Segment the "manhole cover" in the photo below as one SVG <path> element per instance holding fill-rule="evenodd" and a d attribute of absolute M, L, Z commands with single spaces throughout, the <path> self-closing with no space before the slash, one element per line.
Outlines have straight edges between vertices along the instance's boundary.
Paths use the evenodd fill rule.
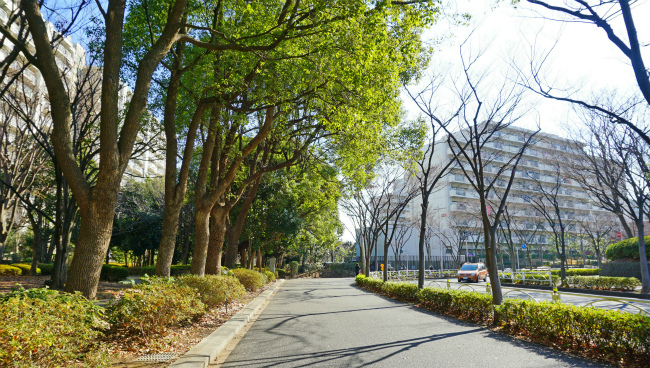
<path fill-rule="evenodd" d="M 140 357 L 134 360 L 134 362 L 166 362 L 176 357 L 178 353 L 160 353 L 156 354 L 151 354 Z"/>

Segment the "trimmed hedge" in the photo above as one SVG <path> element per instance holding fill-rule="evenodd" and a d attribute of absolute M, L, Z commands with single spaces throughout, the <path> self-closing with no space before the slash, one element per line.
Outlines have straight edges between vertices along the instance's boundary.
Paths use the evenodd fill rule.
<path fill-rule="evenodd" d="M 641 282 L 637 279 L 633 277 L 606 277 L 602 276 L 596 277 L 573 276 L 571 277 L 567 277 L 568 284 L 572 287 L 587 289 L 610 290 L 634 291 L 637 286 L 641 285 Z"/>
<path fill-rule="evenodd" d="M 151 266 L 133 267 L 128 267 L 129 275 L 136 276 L 142 276 L 146 274 L 151 276 L 156 274 L 156 265 Z M 191 265 L 172 265 L 170 269 L 170 276 L 177 276 L 181 275 L 188 274 L 190 269 Z"/>
<path fill-rule="evenodd" d="M 596 268 L 589 269 L 585 268 L 586 269 L 566 269 L 566 276 L 590 276 L 599 275 L 600 273 L 600 269 Z M 560 274 L 560 270 L 552 270 L 551 273 L 552 275 L 559 276 Z"/>
<path fill-rule="evenodd" d="M 251 291 L 255 291 L 261 288 L 264 284 L 264 275 L 256 271 L 252 270 L 239 268 L 232 271 L 235 276 L 239 281 L 247 290 Z"/>
<path fill-rule="evenodd" d="M 625 366 L 635 365 L 646 368 L 650 362 L 650 318 L 642 315 L 595 308 L 548 302 L 537 302 L 520 299 L 506 299 L 497 309 L 499 313 L 499 325 L 508 333 L 527 336 L 531 340 L 549 345 L 553 345 L 569 351 L 582 352 Z"/>
<path fill-rule="evenodd" d="M 246 294 L 245 288 L 236 278 L 227 276 L 207 275 L 203 276 L 191 275 L 184 275 L 176 279 L 177 284 L 190 287 L 196 290 L 201 300 L 208 308 L 212 308 L 231 300 L 237 299 Z"/>
<path fill-rule="evenodd" d="M 493 323 L 503 328 L 505 332 L 526 337 L 532 341 L 607 360 L 618 365 L 646 367 L 650 364 L 650 317 L 617 311 L 575 306 L 561 303 L 537 302 L 520 299 L 505 299 L 501 305 L 493 306 L 491 295 L 475 292 L 437 288 L 425 288 L 415 293 L 412 287 L 397 283 L 387 282 L 358 275 L 355 280 L 357 285 L 365 289 L 377 292 L 397 300 L 408 301 L 417 300 L 418 306 L 432 311 L 453 316 L 464 320 L 486 324 Z"/>
<path fill-rule="evenodd" d="M 278 269 L 280 268 L 276 269 L 277 275 L 278 273 L 278 278 L 286 278 L 286 271 L 283 269 Z"/>
<path fill-rule="evenodd" d="M 187 321 L 206 312 L 206 305 L 201 302 L 199 294 L 192 287 L 178 284 L 172 282 L 157 282 L 137 285 L 135 288 L 126 290 L 120 298 L 113 301 L 106 308 L 107 318 L 114 331 L 134 335 L 145 336 L 160 335 L 170 326 Z"/>
<path fill-rule="evenodd" d="M 8 265 L 0 264 L 0 276 L 19 276 L 22 274 L 22 270 L 20 268 L 13 266 Z"/>
<path fill-rule="evenodd" d="M 0 318 L 2 325 L 0 332 L 0 366 L 7 367 L 59 367 L 68 366 L 73 360 L 83 360 L 85 366 L 108 366 L 110 361 L 98 349 L 94 349 L 96 340 L 102 335 L 101 330 L 107 325 L 101 321 L 101 308 L 84 298 L 80 293 L 69 294 L 47 289 L 32 289 L 26 290 L 21 288 L 0 298 Z"/>
<path fill-rule="evenodd" d="M 30 274 L 31 264 L 20 264 L 16 263 L 18 264 L 11 264 L 11 266 L 19 268 L 21 271 L 21 275 L 24 276 L 29 276 Z M 37 267 L 36 274 L 39 275 L 41 274 L 41 269 Z"/>
<path fill-rule="evenodd" d="M 126 279 L 129 275 L 129 270 L 125 267 L 108 264 L 103 264 L 100 276 L 100 280 L 115 282 L 120 281 Z"/>
<path fill-rule="evenodd" d="M 629 238 L 616 243 L 612 244 L 607 248 L 605 252 L 605 256 L 610 260 L 614 261 L 620 259 L 633 259 L 638 261 L 640 259 L 639 255 L 638 240 L 638 236 L 633 238 Z M 650 260 L 650 246 L 647 245 L 650 244 L 650 236 L 645 236 L 646 251 L 646 255 Z"/>

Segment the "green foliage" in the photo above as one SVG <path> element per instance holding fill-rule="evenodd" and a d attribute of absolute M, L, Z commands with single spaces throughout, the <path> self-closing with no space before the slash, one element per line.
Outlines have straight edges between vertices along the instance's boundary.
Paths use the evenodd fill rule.
<path fill-rule="evenodd" d="M 567 269 L 565 270 L 566 274 L 566 276 L 586 276 L 599 275 L 600 273 L 600 269 L 596 268 L 592 268 L 588 269 L 587 268 L 583 269 Z M 561 270 L 551 270 L 552 275 L 554 275 L 559 276 Z"/>
<path fill-rule="evenodd" d="M 0 275 L 3 276 L 18 276 L 22 274 L 22 270 L 20 268 L 8 265 L 0 264 Z"/>
<path fill-rule="evenodd" d="M 293 277 L 297 274 L 299 266 L 299 263 L 296 261 L 291 261 L 289 265 L 292 278 Z"/>
<path fill-rule="evenodd" d="M 261 288 L 264 284 L 264 275 L 256 271 L 247 269 L 240 268 L 232 270 L 235 276 L 239 281 L 247 290 L 251 291 L 255 291 Z"/>
<path fill-rule="evenodd" d="M 580 307 L 566 304 L 547 302 L 537 302 L 519 299 L 506 299 L 497 309 L 499 313 L 499 323 L 505 331 L 513 334 L 526 336 L 533 341 L 561 347 L 563 349 L 583 352 L 592 352 L 597 356 L 624 366 L 639 363 L 643 366 L 650 364 L 650 317 L 613 310 L 598 309 L 591 307 Z"/>
<path fill-rule="evenodd" d="M 633 238 L 629 238 L 616 243 L 610 245 L 605 252 L 606 258 L 612 261 L 620 259 L 627 259 L 640 260 L 638 242 L 638 237 Z M 644 238 L 646 245 L 646 256 L 650 259 L 650 246 L 647 245 L 650 244 L 650 236 L 645 236 Z"/>
<path fill-rule="evenodd" d="M 111 302 L 106 309 L 107 318 L 114 331 L 146 337 L 161 334 L 170 326 L 184 322 L 204 313 L 207 307 L 201 302 L 199 294 L 192 287 L 178 284 L 171 282 L 160 282 L 141 284 L 132 289 L 127 289 L 120 298 Z"/>
<path fill-rule="evenodd" d="M 26 276 L 30 275 L 31 264 L 11 264 L 11 266 L 18 268 L 21 270 L 21 275 Z M 37 275 L 40 275 L 42 271 L 41 270 L 41 269 L 37 267 Z"/>
<path fill-rule="evenodd" d="M 41 269 L 41 275 L 45 276 L 46 275 L 52 275 L 53 270 L 54 266 L 53 264 L 49 264 L 39 263 L 37 267 Z"/>
<path fill-rule="evenodd" d="M 420 305 L 424 308 L 433 311 L 450 315 L 465 320 L 480 323 L 484 323 L 492 320 L 492 299 L 491 295 L 471 291 L 435 288 L 424 288 L 420 293 L 419 297 Z"/>
<path fill-rule="evenodd" d="M 101 308 L 78 294 L 68 294 L 46 289 L 20 289 L 9 293 L 0 299 L 0 318 L 2 325 L 0 332 L 0 366 L 7 367 L 60 367 L 69 365 L 72 360 L 82 360 L 86 366 L 107 366 L 109 360 L 102 356 L 98 349 L 94 348 L 96 340 L 102 336 L 101 330 L 106 326 L 101 321 Z"/>
<path fill-rule="evenodd" d="M 276 280 L 276 276 L 274 273 L 267 269 L 263 269 L 263 273 L 267 280 L 267 282 L 272 282 Z"/>
<path fill-rule="evenodd" d="M 278 275 L 278 278 L 285 278 L 286 276 L 286 271 L 283 269 L 277 269 L 276 271 Z"/>
<path fill-rule="evenodd" d="M 100 276 L 100 280 L 115 282 L 120 281 L 126 279 L 129 275 L 129 269 L 125 267 L 108 264 L 103 264 Z"/>
<path fill-rule="evenodd" d="M 633 277 L 603 277 L 573 276 L 567 278 L 568 286 L 587 289 L 608 290 L 613 290 L 632 291 L 642 283 L 637 279 Z"/>
<path fill-rule="evenodd" d="M 470 291 L 436 288 L 425 288 L 417 293 L 418 306 L 436 312 L 479 323 L 493 323 L 496 316 L 504 332 L 519 336 L 524 336 L 535 342 L 552 346 L 558 346 L 564 350 L 586 353 L 623 366 L 637 365 L 646 367 L 650 362 L 650 317 L 639 314 L 625 313 L 618 311 L 575 306 L 567 304 L 547 302 L 538 302 L 521 299 L 505 299 L 501 305 L 493 306 L 490 295 Z M 398 300 L 413 301 L 413 293 L 409 287 L 401 287 L 394 283 L 384 283 L 380 280 L 358 275 L 355 280 L 360 287 L 377 292 Z"/>
<path fill-rule="evenodd" d="M 195 275 L 184 275 L 176 279 L 177 284 L 190 287 L 196 290 L 201 300 L 208 308 L 212 308 L 222 304 L 229 300 L 231 301 L 237 299 L 246 294 L 244 286 L 234 277 L 226 276 L 206 275 L 202 277 Z"/>

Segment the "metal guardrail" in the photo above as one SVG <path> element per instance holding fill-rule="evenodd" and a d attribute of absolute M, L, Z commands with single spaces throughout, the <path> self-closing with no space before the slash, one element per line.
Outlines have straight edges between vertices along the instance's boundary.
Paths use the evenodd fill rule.
<path fill-rule="evenodd" d="M 514 284 L 520 280 L 524 286 L 527 283 L 542 284 L 542 285 L 546 284 L 549 286 L 553 286 L 553 283 L 551 271 L 531 271 L 522 270 L 518 271 L 507 272 L 499 271 L 499 280 L 510 280 Z"/>

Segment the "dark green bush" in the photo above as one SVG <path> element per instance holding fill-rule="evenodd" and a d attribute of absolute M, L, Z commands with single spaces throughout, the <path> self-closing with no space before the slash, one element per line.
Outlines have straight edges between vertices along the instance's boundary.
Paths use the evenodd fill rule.
<path fill-rule="evenodd" d="M 291 277 L 295 277 L 295 276 L 298 272 L 299 267 L 299 263 L 297 261 L 293 261 L 291 262 L 290 262 L 289 266 L 291 274 Z"/>
<path fill-rule="evenodd" d="M 235 276 L 239 281 L 247 290 L 251 291 L 255 291 L 261 288 L 264 284 L 264 276 L 260 273 L 256 271 L 241 268 L 232 270 Z"/>
<path fill-rule="evenodd" d="M 39 263 L 37 267 L 41 269 L 41 275 L 45 276 L 46 275 L 52 275 L 54 266 L 53 264 L 49 264 Z"/>
<path fill-rule="evenodd" d="M 276 269 L 277 275 L 278 273 L 278 278 L 285 278 L 286 276 L 286 271 L 283 269 Z"/>
<path fill-rule="evenodd" d="M 188 274 L 190 270 L 191 266 L 192 265 L 172 265 L 170 271 L 170 275 L 173 276 Z"/>
<path fill-rule="evenodd" d="M 188 286 L 196 290 L 201 300 L 209 309 L 224 303 L 229 300 L 235 300 L 246 294 L 244 286 L 234 277 L 226 276 L 206 275 L 202 277 L 195 275 L 185 275 L 177 278 L 176 283 L 180 285 Z"/>
<path fill-rule="evenodd" d="M 129 275 L 129 269 L 125 267 L 117 266 L 108 264 L 104 264 L 101 271 L 100 278 L 102 280 L 115 282 L 120 281 L 126 279 Z"/>
<path fill-rule="evenodd" d="M 20 268 L 8 265 L 0 264 L 0 275 L 3 276 L 19 276 L 22 274 L 22 270 Z"/>
<path fill-rule="evenodd" d="M 566 272 L 566 276 L 590 276 L 599 275 L 601 270 L 597 268 L 593 268 L 589 269 L 585 268 L 586 269 L 567 269 Z M 559 276 L 561 270 L 553 270 L 551 271 L 552 275 L 554 275 Z"/>
<path fill-rule="evenodd" d="M 567 278 L 568 286 L 587 289 L 608 290 L 614 290 L 631 291 L 635 290 L 636 286 L 641 285 L 640 281 L 633 277 L 602 277 L 604 276 L 597 277 L 573 276 Z"/>
<path fill-rule="evenodd" d="M 102 335 L 101 330 L 107 326 L 101 319 L 102 309 L 78 294 L 68 294 L 46 289 L 21 289 L 9 293 L 0 299 L 0 319 L 3 323 L 0 332 L 0 367 L 59 367 L 68 366 L 72 360 L 82 360 L 85 366 L 108 366 L 108 359 L 101 356 L 100 349 L 94 348 L 95 341 Z"/>
<path fill-rule="evenodd" d="M 19 268 L 21 271 L 21 275 L 26 276 L 30 275 L 31 264 L 20 264 L 16 263 L 18 264 L 11 264 L 11 266 Z M 41 270 L 37 267 L 37 275 L 39 275 L 41 274 Z"/>
<path fill-rule="evenodd" d="M 126 290 L 123 295 L 109 304 L 106 309 L 107 318 L 113 330 L 118 332 L 142 336 L 160 335 L 170 326 L 184 322 L 204 313 L 206 307 L 201 301 L 197 292 L 191 287 L 177 284 L 173 281 L 142 284 L 138 285 L 134 288 Z"/>
<path fill-rule="evenodd" d="M 633 238 L 629 238 L 616 243 L 610 245 L 605 252 L 605 256 L 612 261 L 620 259 L 630 259 L 639 260 L 638 236 Z M 650 236 L 645 236 L 646 250 L 646 254 L 649 259 L 650 257 L 650 246 L 647 245 L 650 244 Z"/>
<path fill-rule="evenodd" d="M 598 309 L 591 307 L 580 307 L 566 304 L 547 302 L 537 302 L 520 299 L 506 299 L 497 309 L 499 313 L 499 323 L 506 332 L 529 337 L 533 341 L 559 346 L 564 349 L 583 352 L 590 350 L 599 356 L 605 357 L 621 366 L 628 366 L 635 363 L 646 367 L 650 362 L 650 317 L 613 310 Z"/>

